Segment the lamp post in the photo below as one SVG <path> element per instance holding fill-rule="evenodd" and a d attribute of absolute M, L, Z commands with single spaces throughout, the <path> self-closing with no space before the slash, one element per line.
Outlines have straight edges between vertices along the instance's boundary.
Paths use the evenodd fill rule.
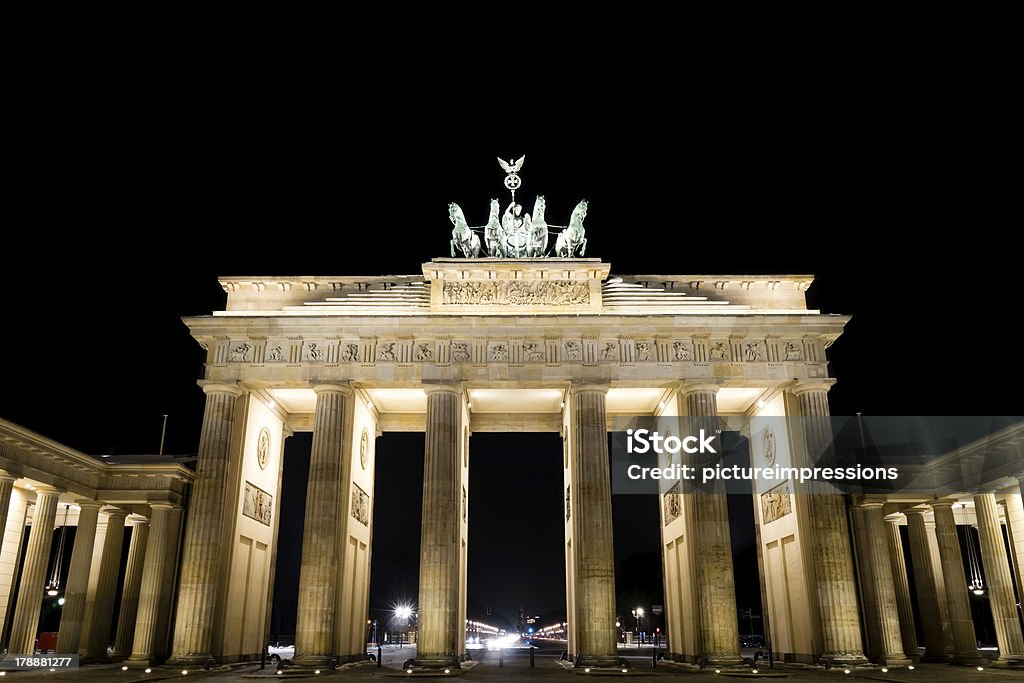
<path fill-rule="evenodd" d="M 644 639 L 643 636 L 642 625 L 641 625 L 644 614 L 644 607 L 637 607 L 633 612 L 636 618 L 638 635 L 639 637 L 638 642 L 638 646 L 643 643 Z"/>
<path fill-rule="evenodd" d="M 409 618 L 411 617 L 412 611 L 411 607 L 407 606 L 400 606 L 395 609 L 395 617 L 400 620 L 401 627 L 407 627 Z M 399 632 L 399 648 L 402 649 L 403 641 L 404 629 Z"/>

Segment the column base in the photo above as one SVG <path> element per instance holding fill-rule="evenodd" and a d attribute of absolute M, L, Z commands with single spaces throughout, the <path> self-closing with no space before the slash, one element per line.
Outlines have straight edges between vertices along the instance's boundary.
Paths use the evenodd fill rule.
<path fill-rule="evenodd" d="M 948 653 L 926 653 L 921 658 L 921 662 L 928 663 L 948 663 L 952 660 L 952 655 Z"/>
<path fill-rule="evenodd" d="M 115 661 L 109 656 L 82 655 L 79 660 L 81 664 L 108 664 Z"/>
<path fill-rule="evenodd" d="M 703 658 L 706 666 L 714 668 L 746 668 L 746 663 L 741 655 L 733 653 L 711 653 L 705 655 Z"/>
<path fill-rule="evenodd" d="M 335 657 L 324 655 L 298 655 L 293 657 L 292 662 L 295 667 L 307 668 L 312 670 L 319 669 L 333 669 L 335 662 Z"/>
<path fill-rule="evenodd" d="M 620 658 L 618 654 L 612 655 L 597 655 L 577 654 L 574 665 L 575 668 L 599 668 L 616 669 L 620 668 Z"/>
<path fill-rule="evenodd" d="M 173 656 L 164 663 L 168 666 L 184 669 L 202 669 L 209 668 L 217 663 L 211 654 L 190 654 L 184 655 Z"/>
<path fill-rule="evenodd" d="M 983 666 L 988 664 L 989 660 L 979 655 L 975 654 L 976 655 L 954 655 L 951 661 L 952 664 L 962 666 Z"/>
<path fill-rule="evenodd" d="M 895 655 L 891 656 L 883 656 L 879 658 L 877 663 L 882 666 L 889 667 L 906 667 L 914 664 L 914 661 L 904 655 Z"/>
<path fill-rule="evenodd" d="M 870 666 L 871 662 L 866 658 L 862 652 L 854 653 L 835 653 L 822 655 L 819 659 L 819 663 L 827 667 L 852 666 Z"/>
<path fill-rule="evenodd" d="M 990 661 L 989 666 L 999 668 L 1012 668 L 1017 669 L 1024 668 L 1024 655 L 1011 655 L 1004 657 L 999 657 L 998 659 Z"/>
<path fill-rule="evenodd" d="M 143 669 L 152 667 L 157 665 L 157 661 L 156 658 L 136 658 L 130 657 L 122 663 L 130 669 Z"/>

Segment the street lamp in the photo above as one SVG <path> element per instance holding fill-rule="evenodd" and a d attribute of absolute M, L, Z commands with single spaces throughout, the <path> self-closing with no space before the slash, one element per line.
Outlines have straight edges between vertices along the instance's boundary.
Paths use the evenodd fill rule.
<path fill-rule="evenodd" d="M 633 612 L 637 622 L 637 628 L 639 639 L 638 645 L 643 642 L 643 633 L 641 629 L 641 621 L 644 615 L 644 608 L 638 606 Z"/>
<path fill-rule="evenodd" d="M 395 608 L 395 617 L 400 620 L 403 626 L 407 626 L 408 621 L 412 614 L 412 608 L 408 606 L 402 605 Z M 404 631 L 399 631 L 399 647 L 402 648 Z"/>

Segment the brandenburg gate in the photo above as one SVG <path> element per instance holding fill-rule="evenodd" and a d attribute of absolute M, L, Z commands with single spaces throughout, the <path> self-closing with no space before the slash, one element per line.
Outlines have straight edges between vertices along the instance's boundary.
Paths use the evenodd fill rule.
<path fill-rule="evenodd" d="M 375 436 L 387 430 L 426 432 L 420 579 L 418 664 L 452 667 L 464 653 L 470 441 L 477 432 L 556 432 L 563 435 L 569 654 L 588 667 L 618 664 L 607 428 L 615 415 L 690 415 L 703 417 L 771 410 L 781 414 L 828 415 L 826 350 L 848 319 L 805 309 L 806 276 L 610 276 L 610 264 L 587 258 L 437 258 L 413 276 L 359 277 L 223 278 L 227 310 L 185 321 L 206 352 L 206 416 L 184 556 L 172 659 L 180 663 L 230 659 L 260 651 L 263 614 L 247 614 L 253 602 L 233 598 L 265 593 L 273 572 L 274 522 L 245 515 L 251 497 L 276 502 L 283 438 L 296 431 L 313 430 L 298 610 L 296 663 L 315 666 L 364 657 L 372 522 Z M 668 621 L 672 653 L 726 664 L 740 662 L 728 520 L 723 496 L 708 496 L 663 521 Z M 834 576 L 818 577 L 811 545 L 788 559 L 787 587 L 826 581 L 835 589 L 787 607 L 788 622 L 808 641 L 793 652 L 863 659 L 849 539 L 842 516 L 814 531 L 835 558 Z M 766 529 L 764 542 L 778 542 Z"/>

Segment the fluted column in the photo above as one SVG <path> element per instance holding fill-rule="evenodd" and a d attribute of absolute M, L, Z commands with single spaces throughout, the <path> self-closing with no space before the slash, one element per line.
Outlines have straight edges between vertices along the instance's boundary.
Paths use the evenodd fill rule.
<path fill-rule="evenodd" d="M 926 649 L 924 657 L 925 661 L 947 661 L 950 657 L 943 625 L 945 621 L 940 611 L 940 603 L 936 571 L 933 561 L 925 518 L 926 511 L 922 509 L 906 510 L 911 551 L 912 567 L 914 574 L 917 599 Z"/>
<path fill-rule="evenodd" d="M 817 491 L 809 495 L 811 526 L 810 533 L 816 590 L 823 637 L 822 661 L 846 664 L 867 663 L 863 651 L 854 572 L 844 496 L 830 491 Z M 792 391 L 799 401 L 804 444 L 811 466 L 817 463 L 828 464 L 832 451 L 832 433 L 827 393 L 833 380 L 804 380 L 795 385 Z"/>
<path fill-rule="evenodd" d="M 919 653 L 906 564 L 899 521 L 899 515 L 891 515 L 885 518 L 888 528 L 887 541 L 891 570 L 898 613 L 903 651 L 905 655 L 915 661 L 919 658 Z"/>
<path fill-rule="evenodd" d="M 90 625 L 87 631 L 87 642 L 80 644 L 79 652 L 85 662 L 103 662 L 110 661 L 107 649 L 110 642 L 111 625 L 122 551 L 124 531 L 124 524 L 128 511 L 114 508 L 103 511 L 107 514 L 107 528 L 103 545 Z"/>
<path fill-rule="evenodd" d="M 118 618 L 114 649 L 111 656 L 114 661 L 121 661 L 130 655 L 134 637 L 147 542 L 150 527 L 148 519 L 140 519 L 133 522 L 126 569 Z"/>
<path fill-rule="evenodd" d="M 51 487 L 37 486 L 35 510 L 27 546 L 25 552 L 14 617 L 10 633 L 8 654 L 30 654 L 34 652 L 40 613 L 53 535 L 59 491 Z"/>
<path fill-rule="evenodd" d="M 952 502 L 945 501 L 931 503 L 934 514 L 936 532 L 946 592 L 946 597 L 954 645 L 954 663 L 966 665 L 976 665 L 987 661 L 978 655 L 976 636 L 967 591 L 967 584 L 965 576 L 956 525 L 952 510 Z"/>
<path fill-rule="evenodd" d="M 302 666 L 327 667 L 334 661 L 333 644 L 337 574 L 340 570 L 337 526 L 342 497 L 341 485 L 346 433 L 353 400 L 351 388 L 343 385 L 326 384 L 314 386 L 317 398 L 307 491 L 299 585 L 299 596 L 296 635 L 295 663 Z"/>
<path fill-rule="evenodd" d="M 99 512 L 102 502 L 94 500 L 78 500 L 79 513 L 72 554 L 65 591 L 65 601 L 61 614 L 57 646 L 57 653 L 77 653 L 79 649 L 86 603 Z"/>
<path fill-rule="evenodd" d="M 1024 473 L 1017 475 L 1018 487 L 1016 491 L 1012 488 L 1008 489 L 1003 501 L 1005 506 L 1007 530 L 1011 541 L 1011 547 L 1017 583 L 1017 594 L 1024 599 Z"/>
<path fill-rule="evenodd" d="M 577 667 L 617 666 L 618 658 L 615 628 L 615 589 L 610 474 L 607 440 L 606 396 L 608 387 L 604 385 L 573 385 L 570 390 L 569 404 L 572 435 L 569 446 L 574 449 L 572 480 L 575 490 L 575 523 L 576 595 Z"/>
<path fill-rule="evenodd" d="M 907 665 L 912 662 L 905 657 L 900 625 L 900 618 L 893 578 L 893 572 L 888 545 L 886 524 L 883 518 L 882 503 L 873 501 L 861 504 L 865 536 L 859 544 L 863 549 L 863 558 L 866 564 L 870 565 L 870 584 L 864 587 L 865 591 L 871 593 L 875 607 L 878 653 L 872 653 L 874 659 L 888 666 L 898 666 Z"/>
<path fill-rule="evenodd" d="M 197 460 L 197 466 L 183 549 L 172 653 L 169 663 L 184 666 L 204 665 L 211 661 L 213 619 L 218 599 L 218 579 L 223 559 L 223 525 L 229 498 L 225 489 L 231 438 L 234 425 L 236 401 L 243 391 L 235 385 L 208 384 L 203 386 L 206 402 Z"/>
<path fill-rule="evenodd" d="M 701 639 L 701 656 L 712 666 L 735 666 L 744 663 L 739 648 L 738 623 L 727 500 L 722 482 L 716 481 L 695 490 L 693 497 L 693 525 L 699 619 Z M 702 429 L 706 435 L 716 435 L 718 428 L 717 395 L 719 387 L 712 384 L 683 384 L 681 393 L 685 401 L 688 420 L 688 435 L 698 436 Z M 694 454 L 696 466 L 713 466 L 723 455 L 719 439 L 715 436 L 714 446 L 718 454 Z"/>
<path fill-rule="evenodd" d="M 0 538 L 6 528 L 14 482 L 18 478 L 4 470 L 0 470 Z"/>
<path fill-rule="evenodd" d="M 142 667 L 157 663 L 164 653 L 170 607 L 171 587 L 167 579 L 168 569 L 173 567 L 180 526 L 180 508 L 167 503 L 156 503 L 151 506 L 149 534 L 145 547 L 145 559 L 143 565 L 131 657 L 127 661 L 127 665 Z"/>
<path fill-rule="evenodd" d="M 434 384 L 425 386 L 427 401 L 421 534 L 417 665 L 430 668 L 458 666 L 458 629 L 464 626 L 457 623 L 459 600 L 459 512 L 460 508 L 459 473 L 459 444 L 462 407 L 462 388 L 456 384 Z"/>
<path fill-rule="evenodd" d="M 999 650 L 999 657 L 997 661 L 1016 664 L 1024 662 L 1024 646 L 1012 580 L 994 493 L 979 493 L 974 496 L 982 560 L 989 593 L 989 602 L 993 617 Z"/>
<path fill-rule="evenodd" d="M 946 589 L 937 537 L 935 529 L 934 515 L 929 519 L 924 520 L 927 531 L 927 536 L 936 585 L 936 594 L 939 612 L 945 639 L 945 649 L 951 659 L 955 651 L 953 635 L 949 617 L 948 602 L 946 596 Z"/>

